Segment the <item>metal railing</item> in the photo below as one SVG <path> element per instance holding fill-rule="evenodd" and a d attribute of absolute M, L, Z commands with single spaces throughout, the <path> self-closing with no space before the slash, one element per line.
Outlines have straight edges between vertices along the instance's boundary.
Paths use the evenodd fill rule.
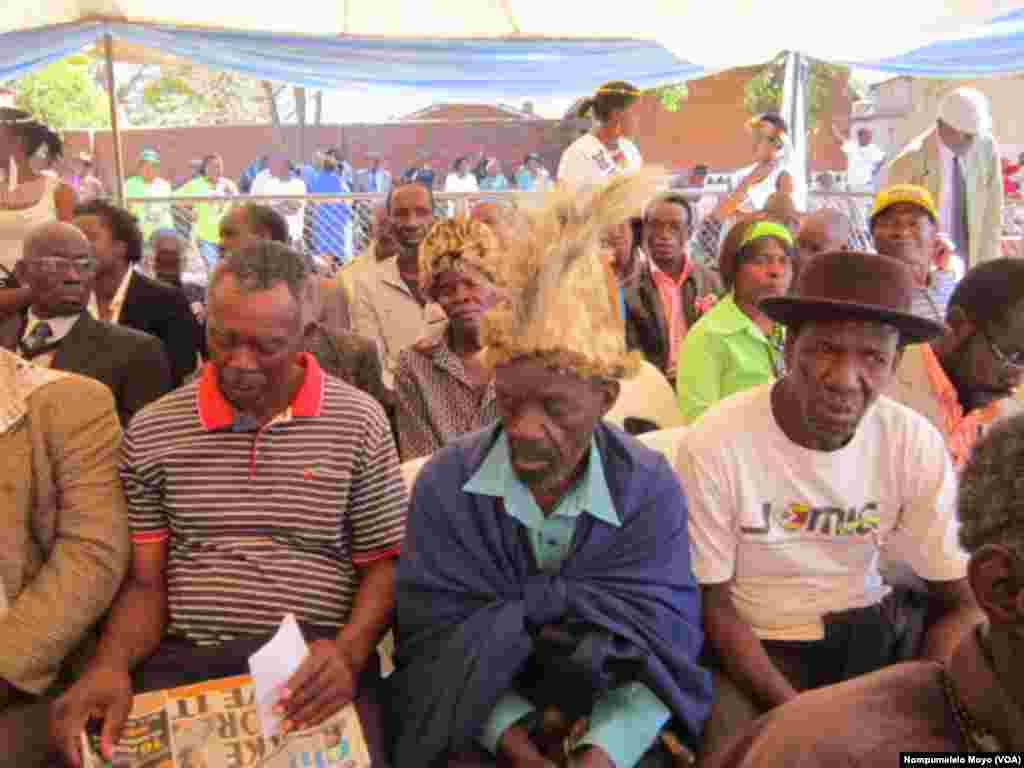
<path fill-rule="evenodd" d="M 293 246 L 317 260 L 319 268 L 331 272 L 364 250 L 370 242 L 375 208 L 386 201 L 384 194 L 315 195 L 184 196 L 128 198 L 127 205 L 142 219 L 146 236 L 159 227 L 171 227 L 193 245 L 185 272 L 192 281 L 205 282 L 209 266 L 199 253 L 196 229 L 196 208 L 200 205 L 215 205 L 217 221 L 233 206 L 248 203 L 264 204 L 276 209 L 290 221 Z M 835 209 L 847 215 L 853 224 L 856 245 L 869 250 L 872 246 L 868 222 L 873 195 L 869 193 L 813 190 L 808 195 L 808 210 Z M 446 216 L 470 212 L 480 201 L 500 199 L 513 203 L 523 193 L 511 192 L 435 193 L 435 215 Z M 1024 201 L 1008 201 L 1003 212 L 1004 254 L 1024 256 Z M 673 190 L 695 200 L 706 195 L 717 196 L 716 189 L 682 188 Z"/>

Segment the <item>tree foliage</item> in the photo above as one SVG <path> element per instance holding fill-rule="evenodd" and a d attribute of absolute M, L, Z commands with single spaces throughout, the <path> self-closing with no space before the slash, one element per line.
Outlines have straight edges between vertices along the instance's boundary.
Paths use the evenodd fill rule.
<path fill-rule="evenodd" d="M 15 91 L 17 106 L 34 114 L 55 130 L 107 128 L 110 124 L 109 104 L 105 92 L 96 82 L 91 74 L 88 61 L 80 56 L 58 62 L 10 83 L 10 87 Z"/>
<path fill-rule="evenodd" d="M 130 124 L 138 125 L 170 127 L 177 126 L 237 124 L 266 121 L 269 113 L 259 82 L 254 79 L 228 72 L 211 70 L 184 62 L 179 65 L 142 68 L 127 82 L 118 88 L 119 101 L 124 105 Z"/>
<path fill-rule="evenodd" d="M 784 54 L 767 65 L 746 84 L 744 90 L 744 102 L 746 110 L 752 115 L 770 111 L 780 112 L 782 106 L 785 71 L 785 56 Z M 848 70 L 844 67 L 832 65 L 812 59 L 809 63 L 807 87 L 807 128 L 812 131 L 816 126 L 820 115 L 827 105 L 827 100 L 832 84 L 836 79 L 848 77 Z"/>
<path fill-rule="evenodd" d="M 686 100 L 688 96 L 688 90 L 685 83 L 678 83 L 669 85 L 659 86 L 651 91 L 658 99 L 666 111 L 674 113 L 679 111 Z"/>

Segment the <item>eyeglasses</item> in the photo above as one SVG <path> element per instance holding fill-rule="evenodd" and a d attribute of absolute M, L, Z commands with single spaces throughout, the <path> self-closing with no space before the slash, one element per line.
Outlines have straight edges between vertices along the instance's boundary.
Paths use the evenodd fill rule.
<path fill-rule="evenodd" d="M 83 256 L 74 258 L 52 257 L 39 257 L 32 260 L 31 264 L 41 272 L 48 274 L 67 274 L 73 268 L 82 275 L 91 275 L 95 273 L 98 263 L 95 258 Z"/>
<path fill-rule="evenodd" d="M 985 339 L 997 363 L 1007 369 L 1017 371 L 1024 370 L 1024 352 L 1015 352 L 1008 354 L 1003 351 L 995 342 L 987 331 L 981 329 L 980 332 Z"/>

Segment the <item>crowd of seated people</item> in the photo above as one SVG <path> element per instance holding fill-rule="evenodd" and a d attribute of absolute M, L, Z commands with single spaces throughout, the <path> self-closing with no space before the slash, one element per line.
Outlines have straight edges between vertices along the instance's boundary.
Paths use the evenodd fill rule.
<path fill-rule="evenodd" d="M 181 290 L 181 243 L 171 232 L 154 232 L 153 278 L 141 273 L 142 231 L 128 210 L 96 200 L 26 231 L 0 323 L 0 537 L 0 755 L 19 766 L 77 765 L 80 733 L 96 719 L 107 754 L 121 735 L 133 694 L 248 672 L 247 659 L 291 612 L 311 647 L 279 702 L 286 734 L 315 725 L 350 702 L 358 709 L 375 766 L 668 766 L 889 765 L 904 751 L 1021 749 L 1017 656 L 1024 589 L 1024 406 L 1015 394 L 1024 380 L 1024 261 L 999 258 L 949 273 L 934 200 L 924 188 L 899 183 L 879 192 L 869 221 L 877 252 L 849 250 L 851 222 L 834 209 L 793 217 L 780 208 L 745 213 L 731 195 L 701 222 L 687 198 L 664 191 L 660 170 L 629 167 L 588 188 L 561 184 L 519 207 L 487 201 L 469 217 L 437 218 L 430 190 L 416 182 L 396 182 L 377 214 L 375 242 L 340 273 L 326 280 L 291 246 L 282 214 L 251 202 L 231 209 L 219 223 L 223 253 L 201 298 Z M 666 389 L 676 418 L 659 421 L 635 381 L 639 370 Z M 623 431 L 608 421 L 631 391 L 641 399 Z M 395 672 L 383 677 L 378 648 L 391 631 Z M 721 240 L 711 261 L 694 254 L 714 231 Z M 813 718 L 830 718 L 826 733 L 805 728 Z M 613 108 L 601 124 L 623 127 Z"/>

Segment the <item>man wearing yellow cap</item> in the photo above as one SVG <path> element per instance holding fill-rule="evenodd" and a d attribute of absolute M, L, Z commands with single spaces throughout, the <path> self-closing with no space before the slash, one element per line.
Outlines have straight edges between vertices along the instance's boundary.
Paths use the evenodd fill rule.
<path fill-rule="evenodd" d="M 898 184 L 883 189 L 875 198 L 870 217 L 870 228 L 877 252 L 904 262 L 911 268 L 915 283 L 912 313 L 939 323 L 944 322 L 948 303 L 958 278 L 948 263 L 938 264 L 937 257 L 940 246 L 937 236 L 938 209 L 930 193 L 924 187 L 907 184 Z"/>
<path fill-rule="evenodd" d="M 987 99 L 980 91 L 972 88 L 958 88 L 942 100 L 935 124 L 901 151 L 883 172 L 887 184 L 908 183 L 926 187 L 937 204 L 936 220 L 941 230 L 950 233 L 958 251 L 970 266 L 1000 257 L 1001 215 L 1003 200 L 1003 178 L 998 146 L 992 134 L 992 120 Z"/>
<path fill-rule="evenodd" d="M 618 395 L 618 380 L 634 373 L 640 358 L 627 352 L 615 281 L 603 257 L 602 237 L 656 191 L 656 175 L 642 172 L 580 196 L 558 190 L 543 208 L 527 212 L 500 264 L 509 299 L 490 310 L 483 321 L 483 360 L 492 368 L 499 423 L 450 443 L 425 465 L 416 483 L 396 586 L 399 655 L 392 679 L 397 768 L 435 764 L 446 757 L 458 765 L 467 751 L 482 748 L 515 766 L 563 765 L 568 754 L 573 766 L 631 768 L 655 745 L 665 725 L 694 750 L 710 705 L 709 674 L 696 663 L 702 645 L 697 590 L 690 568 L 686 505 L 678 480 L 665 460 L 601 420 Z M 566 738 L 551 744 L 552 719 L 578 724 Z"/>

